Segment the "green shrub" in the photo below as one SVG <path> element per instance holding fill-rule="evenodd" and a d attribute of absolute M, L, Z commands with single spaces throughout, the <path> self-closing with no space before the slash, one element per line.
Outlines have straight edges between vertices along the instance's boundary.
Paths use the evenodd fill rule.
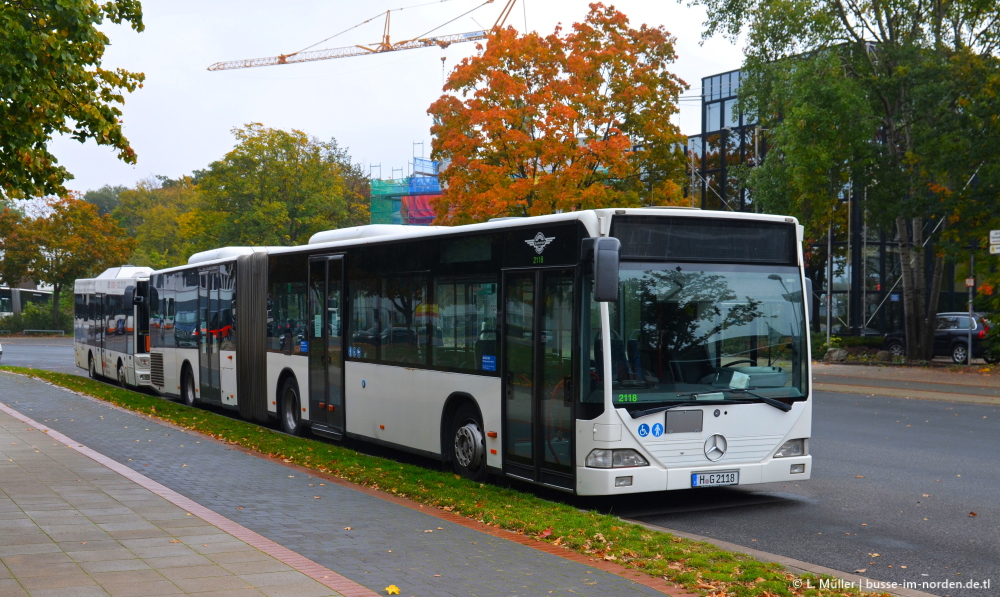
<path fill-rule="evenodd" d="M 12 314 L 0 320 L 0 329 L 7 330 L 13 333 L 20 333 L 27 329 L 62 330 L 68 333 L 73 333 L 73 313 L 62 310 L 58 313 L 57 325 L 53 327 L 52 315 L 50 306 L 30 303 L 23 308 L 21 313 Z"/>
<path fill-rule="evenodd" d="M 984 358 L 989 364 L 1000 362 L 1000 325 L 995 324 L 989 330 L 983 339 L 984 353 Z"/>

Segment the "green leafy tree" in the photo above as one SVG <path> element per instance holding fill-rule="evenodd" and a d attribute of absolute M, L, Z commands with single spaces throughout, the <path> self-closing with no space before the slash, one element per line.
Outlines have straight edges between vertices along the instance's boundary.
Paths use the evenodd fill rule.
<path fill-rule="evenodd" d="M 175 180 L 164 177 L 158 177 L 139 182 L 134 189 L 126 189 L 120 193 L 120 205 L 111 214 L 126 231 L 129 236 L 136 239 L 136 247 L 132 257 L 133 264 L 159 269 L 183 264 L 191 251 L 190 226 L 186 225 L 191 211 L 197 204 L 199 193 L 191 178 L 186 176 Z"/>
<path fill-rule="evenodd" d="M 108 215 L 100 215 L 96 206 L 73 196 L 47 200 L 48 214 L 27 221 L 27 235 L 37 243 L 23 248 L 30 260 L 29 265 L 32 278 L 53 285 L 52 316 L 53 325 L 59 325 L 58 313 L 61 293 L 66 286 L 72 289 L 76 279 L 94 276 L 107 268 L 125 264 L 134 249 L 135 240 L 128 237 L 123 229 Z"/>
<path fill-rule="evenodd" d="M 631 28 L 625 14 L 595 2 L 585 20 L 564 35 L 559 28 L 546 38 L 534 33 L 520 35 L 512 28 L 494 31 L 481 55 L 463 60 L 448 77 L 444 95 L 427 110 L 434 118 L 433 157 L 451 162 L 441 175 L 446 184 L 443 198 L 435 204 L 439 222 L 466 223 L 504 216 L 533 215 L 598 207 L 667 204 L 680 199 L 685 164 L 680 148 L 682 139 L 671 118 L 677 111 L 677 97 L 687 85 L 667 69 L 675 59 L 674 40 L 662 27 Z"/>
<path fill-rule="evenodd" d="M 112 213 L 120 204 L 120 194 L 128 188 L 124 186 L 116 186 L 106 185 L 96 190 L 89 190 L 83 195 L 83 199 L 97 206 L 100 214 L 104 215 Z"/>
<path fill-rule="evenodd" d="M 123 93 L 135 91 L 145 76 L 120 69 L 109 70 L 102 67 L 103 54 L 109 39 L 98 27 L 106 20 L 118 24 L 128 22 L 135 31 L 143 31 L 141 6 L 137 0 L 111 0 L 102 4 L 89 0 L 17 0 L 0 3 L 0 108 L 0 195 L 23 197 L 65 194 L 64 182 L 72 176 L 48 150 L 47 145 L 55 134 L 64 134 L 80 141 L 91 139 L 100 145 L 109 145 L 118 151 L 118 158 L 128 163 L 135 163 L 136 156 L 122 132 L 120 104 L 124 102 Z"/>
<path fill-rule="evenodd" d="M 885 229 L 894 229 L 899 243 L 907 348 L 911 358 L 930 358 L 944 258 L 959 251 L 955 234 L 973 225 L 963 205 L 997 201 L 996 192 L 969 184 L 978 170 L 998 157 L 994 141 L 987 142 L 986 135 L 995 134 L 999 103 L 996 99 L 997 48 L 1000 41 L 1000 5 L 964 0 L 947 3 L 858 3 L 841 0 L 807 0 L 775 3 L 762 0 L 694 0 L 707 8 L 706 37 L 720 32 L 734 39 L 745 32 L 747 53 L 739 99 L 746 111 L 757 114 L 771 149 L 763 163 L 745 176 L 760 209 L 798 215 L 809 224 L 811 238 L 818 238 L 844 212 L 834 208 L 838 200 L 853 192 L 863 195 L 870 220 Z M 929 285 L 924 270 L 927 261 L 932 263 Z"/>
<path fill-rule="evenodd" d="M 297 130 L 287 131 L 274 129 L 256 123 L 232 130 L 239 143 L 223 159 L 210 165 L 207 171 L 198 173 L 198 188 L 202 193 L 197 205 L 183 224 L 199 250 L 228 245 L 295 245 L 305 243 L 313 233 L 323 230 L 368 223 L 369 207 L 358 190 L 358 168 L 351 165 L 346 149 L 339 147 L 334 139 L 326 143 Z M 353 180 L 353 189 L 345 183 Z"/>

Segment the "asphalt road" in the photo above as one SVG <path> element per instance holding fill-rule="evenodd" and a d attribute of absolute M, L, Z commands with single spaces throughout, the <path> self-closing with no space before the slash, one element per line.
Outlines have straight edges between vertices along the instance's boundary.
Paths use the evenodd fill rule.
<path fill-rule="evenodd" d="M 74 366 L 73 337 L 51 338 L 12 337 L 0 336 L 0 344 L 3 348 L 3 354 L 0 358 L 0 364 L 13 366 L 32 367 L 87 376 L 87 370 Z"/>
<path fill-rule="evenodd" d="M 810 451 L 814 458 L 812 480 L 797 483 L 757 485 L 642 495 L 608 504 L 589 504 L 645 523 L 691 533 L 852 573 L 878 580 L 918 583 L 917 588 L 938 595 L 977 597 L 1000 593 L 1000 526 L 1000 406 L 933 400 L 918 400 L 878 395 L 880 381 L 857 379 L 858 383 L 871 385 L 872 395 L 816 392 Z M 4 349 L 1 364 L 37 367 L 85 375 L 85 371 L 73 365 L 72 339 L 0 339 Z M 991 580 L 991 590 L 922 588 L 921 582 L 984 580 Z M 949 380 L 923 381 L 913 378 L 907 382 L 908 387 L 938 389 Z M 965 391 L 971 394 L 995 394 L 975 387 L 975 377 Z M 962 391 L 962 386 L 948 385 L 947 392 Z"/>

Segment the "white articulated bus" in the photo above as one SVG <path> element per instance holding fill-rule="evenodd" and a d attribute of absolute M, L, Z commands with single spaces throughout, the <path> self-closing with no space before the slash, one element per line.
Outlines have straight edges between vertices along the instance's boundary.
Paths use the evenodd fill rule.
<path fill-rule="evenodd" d="M 74 292 L 75 301 L 74 316 L 74 344 L 76 365 L 87 370 L 92 378 L 111 377 L 123 386 L 149 386 L 149 311 L 145 300 L 151 268 L 125 265 L 108 269 L 96 278 L 76 280 Z"/>
<path fill-rule="evenodd" d="M 583 211 L 454 227 L 365 226 L 316 234 L 307 246 L 280 248 L 230 247 L 193 255 L 187 265 L 151 273 L 149 288 L 152 387 L 163 395 L 236 408 L 247 419 L 277 419 L 286 432 L 365 440 L 451 462 L 458 473 L 477 480 L 491 472 L 589 496 L 808 479 L 812 473 L 808 442 L 811 431 L 810 349 L 806 326 L 801 228 L 789 217 L 679 209 L 636 208 Z"/>

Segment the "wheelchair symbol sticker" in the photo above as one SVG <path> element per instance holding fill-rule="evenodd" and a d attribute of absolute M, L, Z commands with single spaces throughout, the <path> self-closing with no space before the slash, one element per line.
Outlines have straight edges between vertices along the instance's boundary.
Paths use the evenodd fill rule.
<path fill-rule="evenodd" d="M 645 424 L 641 424 L 638 428 L 638 433 L 640 437 L 647 437 L 649 434 L 650 430 L 648 425 L 644 423 Z"/>
<path fill-rule="evenodd" d="M 663 433 L 663 427 L 661 424 L 657 423 L 653 425 L 652 430 L 652 434 L 656 437 L 660 437 Z"/>

